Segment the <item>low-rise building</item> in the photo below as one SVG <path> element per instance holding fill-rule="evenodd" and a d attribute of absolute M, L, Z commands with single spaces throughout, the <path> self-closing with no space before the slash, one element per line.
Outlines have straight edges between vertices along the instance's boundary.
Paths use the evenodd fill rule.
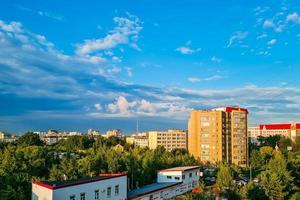
<path fill-rule="evenodd" d="M 135 138 L 132 136 L 127 136 L 125 140 L 126 140 L 126 143 L 130 144 L 134 144 Z"/>
<path fill-rule="evenodd" d="M 90 138 L 94 138 L 95 139 L 100 136 L 101 136 L 101 135 L 100 131 L 95 130 L 91 129 L 88 129 L 88 133 L 87 134 Z"/>
<path fill-rule="evenodd" d="M 5 137 L 5 133 L 1 131 L 0 132 L 0 141 L 3 141 Z"/>
<path fill-rule="evenodd" d="M 123 173 L 115 174 L 101 174 L 96 177 L 92 177 L 75 180 L 61 181 L 63 182 L 55 181 L 32 181 L 32 200 L 79 200 L 123 200 L 127 199 L 134 200 L 147 200 L 158 199 L 156 200 L 170 199 L 190 191 L 197 185 L 200 177 L 200 166 L 188 166 L 186 167 L 177 167 L 158 171 L 157 178 L 157 182 L 131 191 L 127 192 L 127 175 Z"/>
<path fill-rule="evenodd" d="M 45 182 L 32 181 L 32 200 L 91 200 L 89 199 L 98 200 L 123 200 L 127 199 L 127 174 L 102 174 L 102 175 L 95 177 L 76 180 L 72 181 L 52 182 L 43 181 Z"/>
<path fill-rule="evenodd" d="M 248 128 L 249 137 L 251 138 L 251 141 L 256 142 L 258 137 L 265 137 L 279 135 L 286 137 L 291 138 L 292 141 L 295 141 L 297 134 L 299 137 L 300 133 L 300 123 L 293 124 L 291 123 L 283 123 L 279 124 L 260 124 L 259 126 L 251 127 Z"/>
<path fill-rule="evenodd" d="M 119 129 L 115 129 L 107 131 L 105 137 L 108 137 L 106 138 L 114 136 L 115 137 L 120 137 L 121 139 L 122 135 L 122 131 Z"/>
<path fill-rule="evenodd" d="M 149 141 L 149 148 L 151 149 L 155 149 L 159 146 L 163 146 L 166 150 L 170 151 L 174 149 L 187 149 L 187 131 L 181 130 L 168 130 L 166 131 L 151 131 L 148 133 Z"/>
<path fill-rule="evenodd" d="M 128 194 L 128 199 L 133 200 L 150 200 L 155 199 L 160 200 L 167 199 L 171 199 L 179 195 L 192 191 L 193 188 L 198 185 L 198 183 L 200 176 L 200 166 L 187 166 L 185 167 L 177 167 L 158 171 L 157 178 L 157 183 L 150 184 L 135 190 L 130 191 Z"/>

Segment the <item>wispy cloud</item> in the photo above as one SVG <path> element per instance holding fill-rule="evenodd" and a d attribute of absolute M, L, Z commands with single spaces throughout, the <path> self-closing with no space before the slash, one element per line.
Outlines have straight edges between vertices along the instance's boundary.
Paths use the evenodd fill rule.
<path fill-rule="evenodd" d="M 181 47 L 176 48 L 176 51 L 180 52 L 182 54 L 191 54 L 201 51 L 201 48 L 192 48 L 190 47 L 191 43 L 191 41 L 189 41 L 183 46 L 179 46 Z"/>
<path fill-rule="evenodd" d="M 207 81 L 212 81 L 222 79 L 223 77 L 219 75 L 214 75 L 212 76 L 204 78 L 193 77 L 189 77 L 188 80 L 188 81 L 193 83 Z"/>
<path fill-rule="evenodd" d="M 212 56 L 211 59 L 211 61 L 219 63 L 223 60 L 222 59 L 215 56 Z"/>
<path fill-rule="evenodd" d="M 245 39 L 247 37 L 248 33 L 249 32 L 237 32 L 229 38 L 229 41 L 227 45 L 227 48 L 231 47 L 233 44 L 237 43 L 241 43 L 241 41 Z"/>
<path fill-rule="evenodd" d="M 46 17 L 54 20 L 60 21 L 64 21 L 65 19 L 65 17 L 61 15 L 56 14 L 48 11 L 34 10 L 30 8 L 22 6 L 23 5 L 16 5 L 16 8 L 23 11 L 32 13 L 36 15 L 38 15 L 42 17 Z"/>
<path fill-rule="evenodd" d="M 119 45 L 124 44 L 128 44 L 132 47 L 139 50 L 139 46 L 135 43 L 138 41 L 140 31 L 142 30 L 142 21 L 137 17 L 133 15 L 129 14 L 127 18 L 123 17 L 116 17 L 115 16 L 114 21 L 116 25 L 113 30 L 109 31 L 109 34 L 103 38 L 85 40 L 83 44 L 78 44 L 77 47 L 76 51 L 78 55 L 87 55 L 100 51 L 113 49 Z"/>

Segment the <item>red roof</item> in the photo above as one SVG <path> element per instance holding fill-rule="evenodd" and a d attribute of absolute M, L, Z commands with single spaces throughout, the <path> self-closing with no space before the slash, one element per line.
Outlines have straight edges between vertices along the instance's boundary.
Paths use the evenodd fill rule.
<path fill-rule="evenodd" d="M 226 112 L 232 112 L 233 110 L 236 111 L 243 111 L 247 113 L 248 115 L 248 110 L 246 108 L 232 107 L 226 107 Z"/>
<path fill-rule="evenodd" d="M 300 130 L 300 123 L 297 123 L 296 125 L 296 129 L 299 130 Z"/>
<path fill-rule="evenodd" d="M 266 129 L 267 130 L 278 130 L 287 129 L 291 129 L 292 124 L 261 124 L 260 126 L 260 130 Z"/>
<path fill-rule="evenodd" d="M 63 181 L 62 182 L 56 181 L 46 181 L 42 182 L 34 180 L 32 180 L 32 183 L 49 189 L 53 190 L 72 186 L 84 184 L 95 182 L 119 177 L 125 176 L 128 174 L 122 173 L 118 174 L 102 175 L 101 176 L 85 178 L 75 180 Z"/>

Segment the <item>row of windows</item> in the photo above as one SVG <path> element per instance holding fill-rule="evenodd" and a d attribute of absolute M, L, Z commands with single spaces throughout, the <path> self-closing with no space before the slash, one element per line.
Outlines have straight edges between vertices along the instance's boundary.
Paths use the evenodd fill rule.
<path fill-rule="evenodd" d="M 107 187 L 106 192 L 107 197 L 111 197 L 112 195 L 112 187 Z M 100 195 L 99 190 L 95 190 L 94 193 L 95 200 L 99 200 L 100 199 Z M 115 185 L 115 196 L 119 195 L 119 185 Z M 86 200 L 86 194 L 84 193 L 80 193 L 80 200 Z M 76 195 L 71 195 L 69 199 L 72 200 L 76 200 Z"/>

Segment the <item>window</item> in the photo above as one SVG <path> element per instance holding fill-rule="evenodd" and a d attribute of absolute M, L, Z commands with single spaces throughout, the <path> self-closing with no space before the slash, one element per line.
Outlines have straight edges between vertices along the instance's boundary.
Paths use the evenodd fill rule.
<path fill-rule="evenodd" d="M 119 185 L 116 185 L 115 188 L 115 195 L 118 195 L 119 193 Z"/>
<path fill-rule="evenodd" d="M 80 193 L 80 200 L 85 200 L 85 193 Z"/>
<path fill-rule="evenodd" d="M 192 173 L 189 173 L 189 177 L 191 178 L 192 177 Z"/>
<path fill-rule="evenodd" d="M 180 180 L 180 177 L 175 177 L 175 180 Z"/>
<path fill-rule="evenodd" d="M 153 195 L 150 195 L 150 198 L 148 199 L 153 200 Z"/>
<path fill-rule="evenodd" d="M 95 200 L 98 200 L 99 198 L 99 190 L 95 190 Z"/>
<path fill-rule="evenodd" d="M 172 177 L 171 176 L 167 176 L 167 179 L 172 179 Z"/>
<path fill-rule="evenodd" d="M 111 187 L 108 187 L 107 190 L 107 197 L 111 197 Z"/>
<path fill-rule="evenodd" d="M 69 199 L 71 200 L 75 200 L 75 195 L 71 195 Z"/>
<path fill-rule="evenodd" d="M 182 175 L 182 180 L 186 179 L 185 178 L 185 175 Z"/>

